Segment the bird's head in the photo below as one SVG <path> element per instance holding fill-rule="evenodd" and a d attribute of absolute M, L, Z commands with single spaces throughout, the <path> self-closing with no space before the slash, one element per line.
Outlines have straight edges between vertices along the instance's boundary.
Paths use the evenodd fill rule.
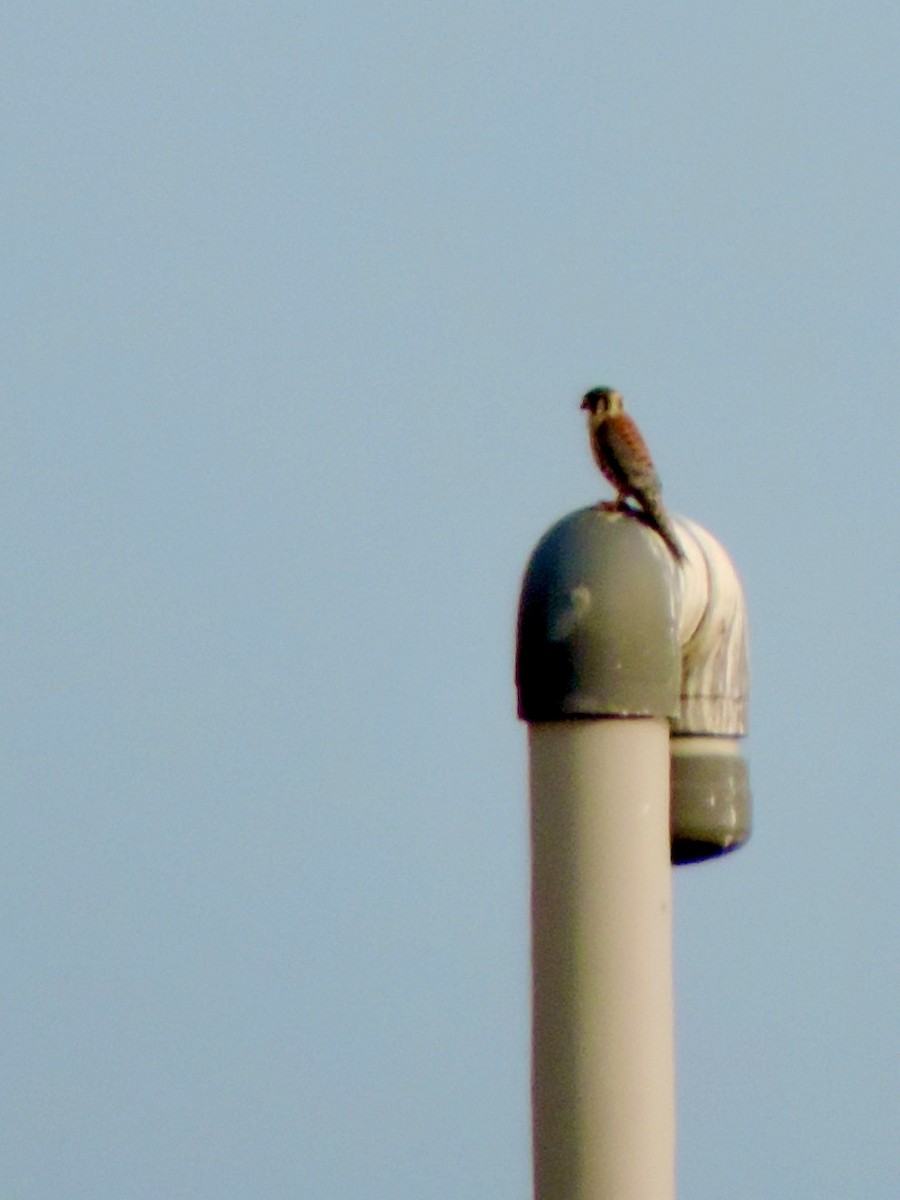
<path fill-rule="evenodd" d="M 617 414 L 623 411 L 623 396 L 614 389 L 606 387 L 596 387 L 587 392 L 582 399 L 581 408 L 598 417 L 604 417 Z"/>

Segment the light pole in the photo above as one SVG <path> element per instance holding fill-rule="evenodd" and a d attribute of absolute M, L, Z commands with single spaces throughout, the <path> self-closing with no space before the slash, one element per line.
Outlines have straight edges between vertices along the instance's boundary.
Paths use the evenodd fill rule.
<path fill-rule="evenodd" d="M 517 677 L 520 716 L 528 722 L 532 864 L 532 1081 L 535 1200 L 674 1200 L 675 1128 L 671 916 L 671 862 L 698 860 L 740 845 L 750 833 L 746 767 L 737 754 L 737 738 L 745 731 L 746 649 L 743 603 L 737 578 L 716 539 L 691 522 L 676 522 L 688 559 L 680 568 L 655 534 L 630 515 L 593 508 L 577 511 L 556 524 L 535 548 L 523 584 L 518 624 Z"/>

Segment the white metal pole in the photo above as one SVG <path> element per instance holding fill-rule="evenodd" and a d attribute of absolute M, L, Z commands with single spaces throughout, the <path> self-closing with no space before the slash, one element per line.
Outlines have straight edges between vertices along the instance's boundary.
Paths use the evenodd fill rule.
<path fill-rule="evenodd" d="M 669 724 L 663 717 L 616 718 L 537 722 L 529 725 L 532 850 L 533 1092 L 535 1200 L 675 1200 L 675 1125 L 669 811 Z"/>
<path fill-rule="evenodd" d="M 519 716 L 528 723 L 532 838 L 533 1138 L 536 1200 L 675 1200 L 673 1001 L 671 951 L 671 862 L 696 862 L 738 847 L 750 836 L 750 800 L 747 771 L 735 742 L 747 729 L 746 621 L 740 584 L 727 556 L 708 532 L 691 522 L 676 523 L 686 558 L 678 564 L 636 514 L 602 507 L 574 511 L 547 531 L 531 555 L 522 585 L 517 632 L 516 677 Z"/>

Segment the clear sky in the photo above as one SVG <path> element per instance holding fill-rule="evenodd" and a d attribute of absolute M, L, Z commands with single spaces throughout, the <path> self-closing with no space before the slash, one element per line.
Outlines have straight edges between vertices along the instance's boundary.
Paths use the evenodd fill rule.
<path fill-rule="evenodd" d="M 900 344 L 900 8 L 894 3 L 378 3 L 35 3 L 8 6 L 2 32 L 4 206 L 2 470 L 2 711 L 4 799 L 0 829 L 0 1190 L 5 1200 L 504 1200 L 529 1196 L 527 831 L 524 730 L 514 718 L 513 636 L 520 575 L 534 543 L 559 516 L 606 494 L 587 451 L 578 397 L 596 382 L 621 388 L 653 449 L 671 508 L 708 526 L 729 548 L 746 582 L 752 637 L 751 769 L 757 828 L 746 850 L 675 877 L 680 1195 L 691 1200 L 896 1200 L 900 1178 L 898 484 Z"/>

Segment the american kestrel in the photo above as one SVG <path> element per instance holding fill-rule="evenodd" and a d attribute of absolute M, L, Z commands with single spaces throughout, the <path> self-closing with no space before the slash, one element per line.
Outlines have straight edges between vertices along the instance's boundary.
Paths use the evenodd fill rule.
<path fill-rule="evenodd" d="M 641 506 L 647 523 L 659 534 L 677 562 L 683 562 L 685 555 L 661 502 L 661 484 L 646 444 L 634 420 L 624 410 L 623 396 L 617 391 L 603 386 L 586 392 L 580 407 L 587 411 L 587 421 L 592 453 L 601 471 L 617 492 L 616 506 L 632 512 L 625 498 L 632 497 Z"/>

